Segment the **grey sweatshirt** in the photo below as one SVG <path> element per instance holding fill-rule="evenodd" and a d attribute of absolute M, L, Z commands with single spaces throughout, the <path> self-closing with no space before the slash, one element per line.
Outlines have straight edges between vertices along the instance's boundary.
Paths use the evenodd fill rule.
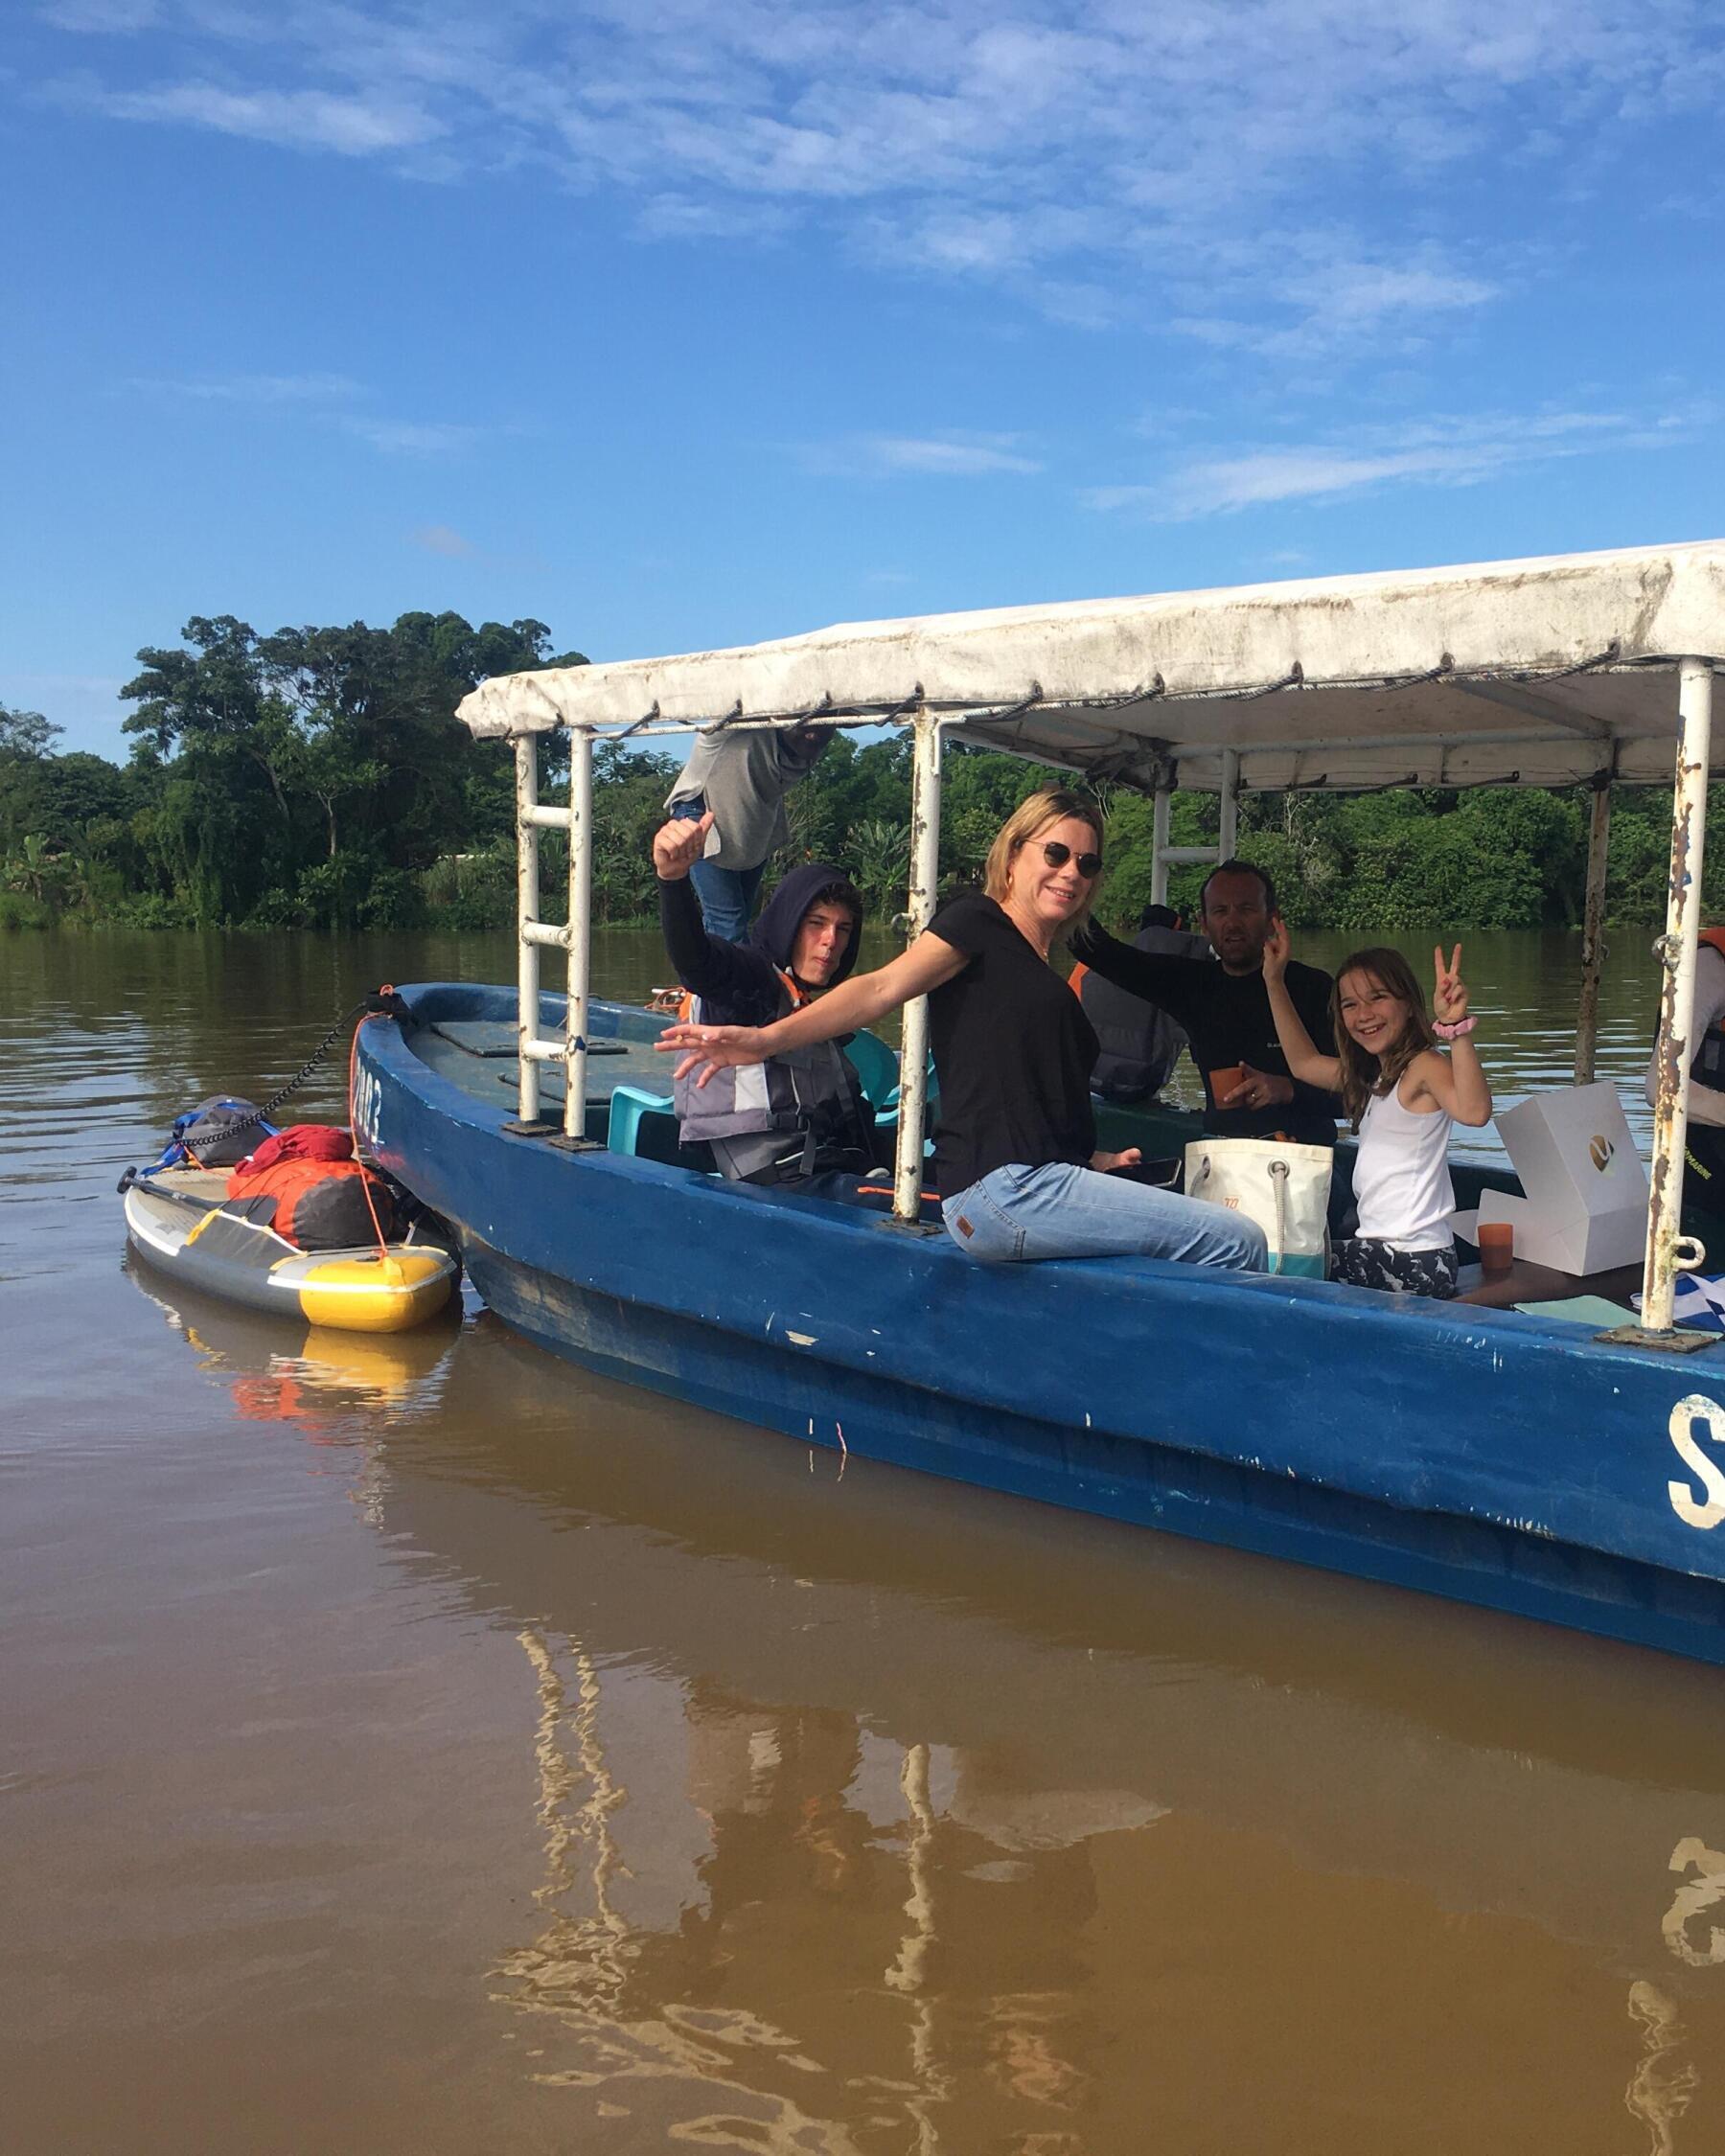
<path fill-rule="evenodd" d="M 827 743 L 824 731 L 811 748 L 782 733 L 756 728 L 698 737 L 689 759 L 667 798 L 667 812 L 679 802 L 701 797 L 715 818 L 704 846 L 704 858 L 726 870 L 747 870 L 758 866 L 789 840 L 783 800 L 785 791 L 807 773 Z"/>

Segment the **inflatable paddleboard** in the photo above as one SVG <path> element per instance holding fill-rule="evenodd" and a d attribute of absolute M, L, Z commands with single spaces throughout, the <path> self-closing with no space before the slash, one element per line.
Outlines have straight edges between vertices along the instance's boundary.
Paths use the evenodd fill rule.
<path fill-rule="evenodd" d="M 251 1307 L 347 1331 L 392 1334 L 421 1324 L 446 1305 L 459 1278 L 460 1263 L 453 1251 L 413 1230 L 380 1250 L 375 1245 L 311 1252 L 300 1250 L 266 1226 L 226 1210 L 227 1176 L 219 1170 L 167 1167 L 137 1178 L 123 1192 L 129 1244 L 147 1264 L 201 1291 Z"/>

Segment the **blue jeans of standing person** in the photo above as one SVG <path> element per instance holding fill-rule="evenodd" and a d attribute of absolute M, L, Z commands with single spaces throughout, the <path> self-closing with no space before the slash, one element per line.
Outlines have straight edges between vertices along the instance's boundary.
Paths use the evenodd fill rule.
<path fill-rule="evenodd" d="M 986 1263 L 1137 1254 L 1248 1272 L 1268 1270 L 1266 1235 L 1253 1221 L 1228 1208 L 1064 1162 L 1041 1166 L 1004 1165 L 943 1203 L 945 1228 L 968 1256 Z"/>
<path fill-rule="evenodd" d="M 739 943 L 747 940 L 750 919 L 765 869 L 765 862 L 746 870 L 729 869 L 702 859 L 692 863 L 691 874 L 707 933 L 717 938 Z M 669 813 L 674 819 L 698 821 L 705 810 L 702 797 L 677 801 Z"/>

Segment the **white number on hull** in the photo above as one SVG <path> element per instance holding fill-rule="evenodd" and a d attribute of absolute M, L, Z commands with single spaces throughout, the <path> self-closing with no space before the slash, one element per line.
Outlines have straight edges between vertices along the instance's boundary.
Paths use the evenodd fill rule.
<path fill-rule="evenodd" d="M 381 1143 L 380 1127 L 380 1089 L 374 1072 L 362 1069 L 356 1075 L 354 1106 L 356 1136 L 375 1151 Z"/>

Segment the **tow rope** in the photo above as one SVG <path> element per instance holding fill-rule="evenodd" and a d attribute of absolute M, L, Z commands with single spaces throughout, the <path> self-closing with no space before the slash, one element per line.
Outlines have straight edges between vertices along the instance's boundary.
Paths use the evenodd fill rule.
<path fill-rule="evenodd" d="M 176 1140 L 187 1155 L 195 1157 L 198 1145 L 212 1145 L 265 1122 L 283 1103 L 307 1083 L 349 1026 L 354 1026 L 356 1050 L 357 1021 L 367 1017 L 383 1016 L 406 1022 L 412 1017 L 408 1007 L 395 990 L 387 984 L 358 1001 L 336 1020 L 297 1072 L 256 1110 L 237 1122 L 227 1123 L 201 1136 L 188 1131 Z M 137 1176 L 136 1168 L 127 1168 L 117 1188 L 123 1195 Z M 349 1096 L 350 1130 L 353 1126 L 353 1061 L 350 1057 Z"/>
<path fill-rule="evenodd" d="M 367 1010 L 354 1026 L 350 1050 L 347 1088 L 349 1125 L 355 1159 L 361 1161 L 360 1186 L 377 1240 L 380 1260 L 385 1276 L 392 1284 L 400 1285 L 403 1276 L 400 1263 L 391 1257 L 371 1190 L 371 1172 L 361 1156 L 356 1106 L 358 1040 L 365 1019 L 382 1013 Z M 386 986 L 370 1003 L 388 996 L 400 1004 L 392 988 Z"/>

